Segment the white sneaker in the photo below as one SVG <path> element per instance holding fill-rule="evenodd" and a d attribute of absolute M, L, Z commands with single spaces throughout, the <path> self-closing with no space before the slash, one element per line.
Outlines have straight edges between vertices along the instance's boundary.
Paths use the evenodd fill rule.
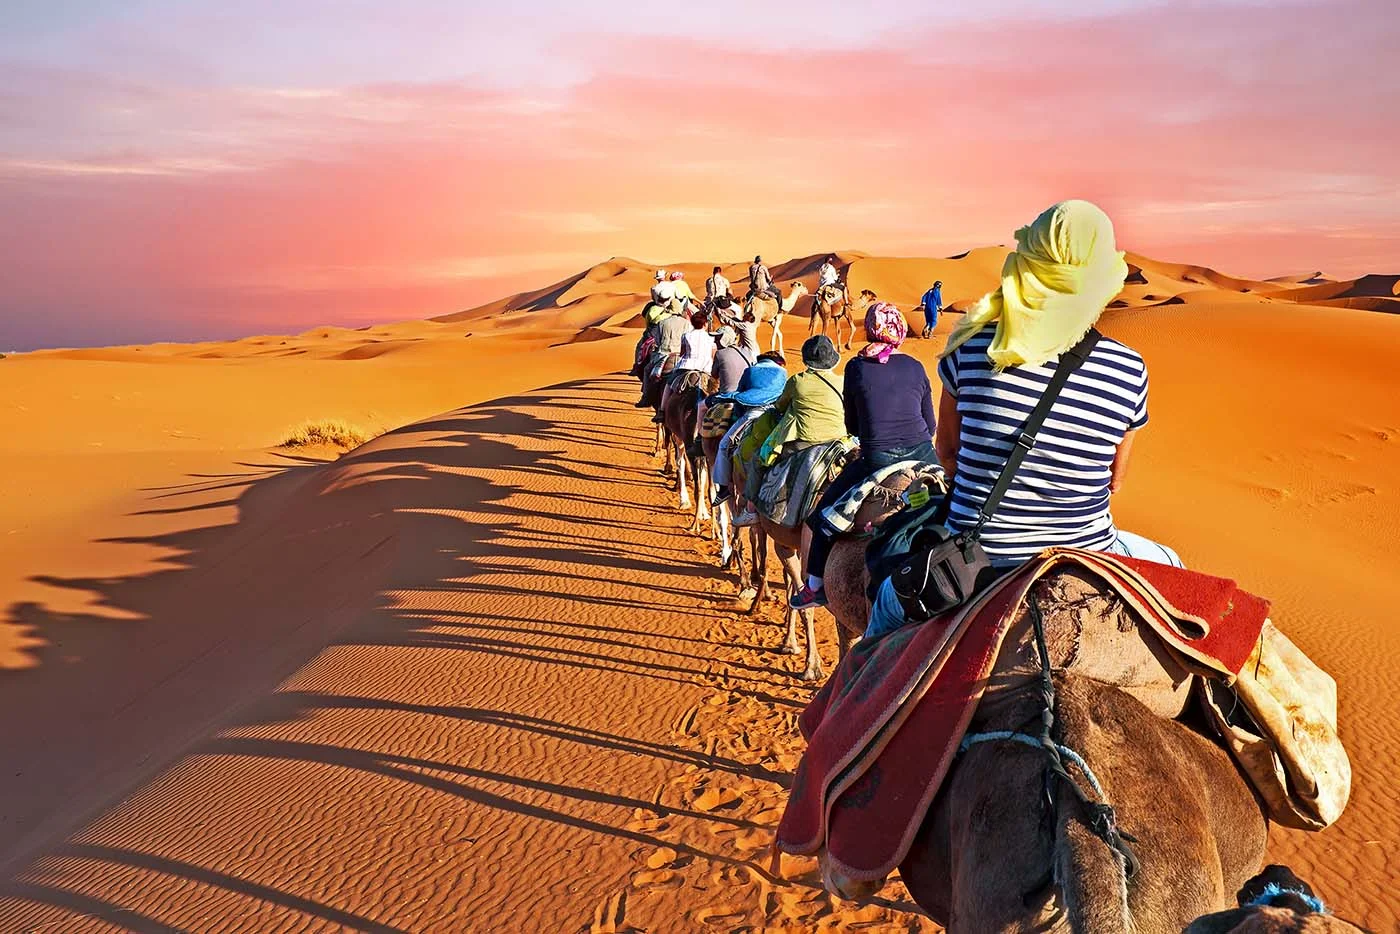
<path fill-rule="evenodd" d="M 737 527 L 749 527 L 758 524 L 758 516 L 751 507 L 746 509 L 733 519 L 733 525 Z"/>

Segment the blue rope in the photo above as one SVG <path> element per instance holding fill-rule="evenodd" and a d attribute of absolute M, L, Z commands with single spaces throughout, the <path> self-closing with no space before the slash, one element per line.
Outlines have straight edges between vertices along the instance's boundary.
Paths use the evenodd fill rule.
<path fill-rule="evenodd" d="M 1011 741 L 1037 749 L 1043 748 L 1040 740 L 1027 734 L 1011 731 L 994 731 L 990 732 L 964 735 L 959 747 L 959 753 L 964 752 L 972 746 L 988 742 Z M 1073 763 L 1085 776 L 1099 799 L 1105 801 L 1105 796 L 1096 776 L 1081 756 L 1066 746 L 1054 744 L 1061 757 Z"/>
<path fill-rule="evenodd" d="M 1300 898 L 1316 914 L 1330 914 L 1329 910 L 1321 899 L 1302 890 L 1281 886 L 1276 883 L 1271 882 L 1266 884 L 1262 891 L 1241 908 L 1272 906 L 1276 899 L 1285 894 L 1291 894 Z"/>

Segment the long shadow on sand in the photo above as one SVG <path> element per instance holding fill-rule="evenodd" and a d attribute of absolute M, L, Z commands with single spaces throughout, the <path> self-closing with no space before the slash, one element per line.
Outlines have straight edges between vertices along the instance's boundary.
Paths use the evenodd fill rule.
<path fill-rule="evenodd" d="M 95 612 L 61 612 L 32 602 L 8 606 L 4 618 L 37 638 L 32 668 L 0 674 L 0 703 L 9 711 L 45 710 L 32 724 L 12 720 L 0 734 L 0 758 L 27 766 L 0 776 L 0 825 L 12 830 L 1 853 L 0 920 L 5 898 L 64 908 L 141 931 L 173 930 L 148 913 L 160 898 L 133 893 L 133 908 L 90 891 L 91 875 L 74 871 L 72 887 L 14 872 L 42 854 L 47 865 L 94 860 L 198 883 L 335 925 L 364 930 L 394 930 L 377 920 L 308 896 L 110 839 L 94 823 L 117 798 L 109 798 L 149 779 L 181 754 L 311 762 L 405 782 L 487 807 L 633 842 L 663 845 L 648 833 L 523 799 L 537 795 L 750 827 L 745 821 L 663 807 L 652 800 L 484 769 L 444 758 L 266 737 L 267 729 L 334 714 L 428 716 L 682 767 L 695 766 L 785 783 L 766 769 L 583 723 L 501 709 L 302 690 L 277 692 L 276 687 L 326 647 L 360 651 L 477 653 L 517 664 L 712 687 L 796 708 L 797 702 L 770 692 L 794 682 L 777 668 L 716 662 L 681 625 L 646 632 L 608 622 L 610 613 L 719 618 L 699 582 L 714 572 L 693 550 L 675 546 L 684 518 L 647 508 L 620 509 L 613 494 L 655 501 L 662 481 L 636 460 L 644 445 L 617 426 L 630 411 L 631 380 L 613 377 L 567 383 L 469 408 L 399 429 L 334 464 L 274 455 L 238 474 L 197 477 L 153 491 L 145 515 L 186 513 L 197 527 L 213 492 L 239 508 L 236 523 L 108 541 L 163 550 L 162 568 L 131 577 L 42 577 L 42 583 L 84 595 Z M 131 687 L 131 670 L 168 674 L 168 685 Z M 683 851 L 730 864 L 732 856 L 682 846 Z M 522 797 L 476 787 L 482 782 L 521 791 Z M 482 611 L 483 602 L 513 606 L 510 613 Z M 539 410 L 569 412 L 569 418 L 541 417 Z"/>

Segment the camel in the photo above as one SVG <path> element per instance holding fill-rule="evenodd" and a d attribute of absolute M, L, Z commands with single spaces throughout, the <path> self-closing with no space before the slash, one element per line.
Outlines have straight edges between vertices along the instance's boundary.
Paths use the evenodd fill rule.
<path fill-rule="evenodd" d="M 1129 879 L 1121 856 L 1090 831 L 1090 815 L 1062 780 L 1053 783 L 1053 804 L 1046 807 L 1046 757 L 1040 750 L 1008 743 L 986 743 L 970 747 L 955 765 L 899 871 L 920 908 L 951 931 L 1003 932 L 1070 931 L 1079 934 L 1177 933 L 1203 912 L 1214 910 L 1258 868 L 1263 857 L 1268 826 L 1252 793 L 1226 751 L 1175 720 L 1161 718 L 1128 693 L 1085 676 L 1056 675 L 1058 741 L 1080 754 L 1093 770 L 1123 829 L 1136 837 L 1131 847 L 1140 865 Z M 1009 684 L 980 704 L 969 731 L 1023 730 L 1038 718 L 1042 705 L 1034 678 L 1017 688 Z"/>
<path fill-rule="evenodd" d="M 751 293 L 745 302 L 744 309 L 746 313 L 752 313 L 756 320 L 772 325 L 773 333 L 770 342 L 770 349 L 783 353 L 783 340 L 781 332 L 781 325 L 783 316 L 793 311 L 797 303 L 802 296 L 809 294 L 807 289 L 800 281 L 793 281 L 790 285 L 790 291 L 781 303 L 769 296 L 759 296 Z"/>
<path fill-rule="evenodd" d="M 743 530 L 731 524 L 737 503 L 733 492 L 729 497 L 715 503 L 711 523 L 713 537 L 720 542 L 719 566 L 721 570 L 734 566 L 739 573 L 740 599 L 751 599 L 757 591 L 756 582 L 745 576 L 745 565 L 743 553 L 743 543 L 747 538 L 752 556 L 755 552 L 758 532 L 756 527 L 749 527 L 745 536 Z M 700 439 L 708 476 L 713 477 L 721 437 Z"/>
<path fill-rule="evenodd" d="M 852 304 L 848 288 L 844 285 L 840 287 L 830 286 L 818 289 L 813 298 L 808 334 L 810 338 L 816 331 L 817 323 L 820 319 L 822 334 L 826 336 L 829 323 L 834 321 L 836 333 L 836 345 L 846 350 L 851 349 L 855 333 L 855 325 L 851 314 Z M 850 329 L 843 346 L 841 336 L 843 324 Z"/>
<path fill-rule="evenodd" d="M 1268 826 L 1253 792 L 1226 751 L 1190 727 L 1190 678 L 1152 636 L 1139 635 L 1136 622 L 1117 600 L 1099 594 L 1097 581 L 1082 571 L 1064 570 L 1051 573 L 1033 589 L 1045 615 L 1049 655 L 1056 672 L 1056 741 L 1078 753 L 1093 770 L 1122 830 L 1136 837 L 1131 846 L 1141 866 L 1129 879 L 1119 855 L 1091 832 L 1086 807 L 1061 780 L 1046 786 L 1047 757 L 1039 749 L 998 741 L 969 746 L 947 777 L 899 871 L 920 908 L 952 932 L 1178 932 L 1204 913 L 1220 909 L 1261 863 Z M 1044 706 L 1040 691 L 1040 668 L 1026 610 L 1008 635 L 968 733 L 1035 732 Z M 865 567 L 859 541 L 834 548 L 826 577 L 830 607 L 840 620 L 865 605 Z M 854 883 L 827 875 L 828 886 L 847 897 L 869 894 L 882 883 Z"/>
<path fill-rule="evenodd" d="M 766 567 L 768 544 L 770 539 L 783 572 L 785 586 L 784 603 L 801 588 L 803 582 L 800 554 L 801 550 L 802 526 L 791 528 L 779 525 L 760 513 L 757 526 L 758 534 L 754 554 L 755 569 L 754 575 L 758 588 L 751 611 L 756 613 L 767 594 L 768 586 Z M 780 652 L 784 654 L 798 654 L 797 624 L 799 615 L 802 619 L 806 642 L 806 658 L 800 679 L 806 682 L 819 681 L 825 676 L 818 652 L 815 631 L 815 610 L 800 611 L 787 607 L 786 612 L 786 637 Z M 864 620 L 854 629 L 844 628 L 842 619 L 837 618 L 837 632 L 840 657 L 844 657 L 849 646 L 865 630 Z"/>
<path fill-rule="evenodd" d="M 690 451 L 692 442 L 696 436 L 698 417 L 697 405 L 702 393 L 702 387 L 693 383 L 686 388 L 672 391 L 663 408 L 661 428 L 665 437 L 664 446 L 668 465 L 674 462 L 677 477 L 678 507 L 683 510 L 691 508 L 691 498 L 687 480 L 693 478 L 695 489 L 695 516 L 690 531 L 698 534 L 704 520 L 711 518 L 708 464 L 703 457 L 693 456 Z M 704 375 L 701 381 L 710 382 L 710 376 Z"/>
<path fill-rule="evenodd" d="M 841 658 L 862 635 L 867 627 L 870 609 L 865 593 L 865 583 L 868 579 L 865 561 L 867 538 L 842 538 L 833 543 L 828 559 L 826 576 L 827 608 L 835 620 L 839 654 Z M 752 608 L 755 612 L 766 594 L 767 580 L 762 566 L 766 563 L 767 541 L 771 540 L 777 557 L 783 569 L 788 598 L 800 590 L 803 583 L 801 555 L 805 553 L 807 543 L 803 542 L 805 523 L 794 529 L 779 526 L 760 514 L 758 526 L 760 533 L 754 554 L 759 567 L 755 579 L 759 581 L 759 593 Z M 906 481 L 890 488 L 894 495 L 868 499 L 860 517 L 860 523 L 878 526 L 902 507 L 897 495 L 905 489 Z M 802 680 L 820 680 L 824 675 L 815 645 L 813 611 L 809 610 L 802 614 L 807 642 L 807 655 Z M 786 655 L 798 653 L 796 626 L 798 611 L 789 609 L 787 616 L 787 636 L 783 650 Z"/>

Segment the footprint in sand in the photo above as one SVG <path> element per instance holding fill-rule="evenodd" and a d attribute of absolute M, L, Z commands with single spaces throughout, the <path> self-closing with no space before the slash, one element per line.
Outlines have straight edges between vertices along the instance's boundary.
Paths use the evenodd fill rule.
<path fill-rule="evenodd" d="M 690 734 L 695 725 L 697 715 L 700 711 L 700 706 L 696 705 L 687 709 L 679 719 L 673 728 L 673 732 L 684 735 Z"/>
<path fill-rule="evenodd" d="M 593 921 L 589 928 L 589 934 L 621 934 L 635 930 L 625 925 L 626 891 L 621 890 L 599 905 L 595 910 Z"/>
<path fill-rule="evenodd" d="M 639 871 L 631 877 L 631 884 L 634 889 L 680 888 L 685 880 L 676 872 L 669 869 Z"/>
<path fill-rule="evenodd" d="M 668 830 L 670 826 L 669 820 L 657 816 L 651 812 L 639 808 L 634 811 L 633 817 L 624 824 L 624 829 L 631 832 L 651 835 Z"/>
<path fill-rule="evenodd" d="M 694 808 L 698 811 L 708 813 L 732 807 L 742 802 L 743 796 L 737 791 L 717 785 L 713 785 L 705 789 L 692 803 Z"/>
<path fill-rule="evenodd" d="M 645 863 L 649 869 L 657 870 L 673 866 L 679 857 L 675 849 L 668 847 L 661 847 L 648 856 Z"/>
<path fill-rule="evenodd" d="M 736 904 L 721 904 L 702 908 L 692 914 L 693 920 L 699 924 L 716 928 L 731 929 L 747 916 L 748 910 L 745 906 Z"/>
<path fill-rule="evenodd" d="M 831 898 L 823 891 L 802 890 L 778 893 L 778 903 L 779 909 L 784 917 L 793 921 L 803 922 L 830 911 L 832 907 Z"/>

